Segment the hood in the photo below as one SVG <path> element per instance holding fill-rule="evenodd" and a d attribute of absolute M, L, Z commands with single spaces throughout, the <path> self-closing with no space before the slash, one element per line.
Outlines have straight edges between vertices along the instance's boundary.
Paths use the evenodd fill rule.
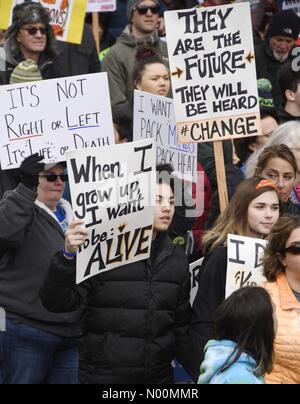
<path fill-rule="evenodd" d="M 3 47 L 5 54 L 6 62 L 11 65 L 14 66 L 16 66 L 20 61 L 17 56 L 13 54 L 12 49 L 12 44 L 10 39 L 9 39 L 4 43 Z"/>
<path fill-rule="evenodd" d="M 209 384 L 212 380 L 219 372 L 227 360 L 227 359 L 231 357 L 236 347 L 236 343 L 229 341 L 224 340 L 222 341 L 210 340 L 207 344 L 205 348 L 205 358 L 201 366 L 199 379 L 197 384 Z M 256 367 L 256 362 L 248 355 L 243 353 L 240 357 L 236 363 L 247 365 L 250 371 L 254 371 Z M 232 358 L 233 360 L 235 355 L 234 354 Z"/>
<path fill-rule="evenodd" d="M 154 32 L 154 34 L 141 39 L 137 39 L 132 35 L 130 25 L 127 25 L 126 27 L 120 36 L 117 40 L 117 43 L 121 43 L 124 44 L 128 46 L 134 47 L 146 45 L 155 45 L 159 42 L 159 37 L 157 31 Z"/>
<path fill-rule="evenodd" d="M 66 214 L 66 218 L 68 226 L 74 219 L 74 216 L 71 205 L 70 204 L 68 201 L 62 198 L 59 202 L 58 201 L 57 207 L 60 206 L 63 208 Z M 38 207 L 42 209 L 47 213 L 59 224 L 59 222 L 55 214 L 43 203 L 38 200 L 36 200 L 35 203 Z"/>

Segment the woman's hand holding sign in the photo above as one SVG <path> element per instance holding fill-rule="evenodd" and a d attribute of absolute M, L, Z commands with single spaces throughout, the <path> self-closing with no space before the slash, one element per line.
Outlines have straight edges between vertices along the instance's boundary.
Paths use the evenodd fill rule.
<path fill-rule="evenodd" d="M 77 252 L 79 248 L 84 242 L 86 237 L 87 237 L 88 233 L 84 226 L 84 220 L 80 220 L 76 219 L 70 225 L 66 233 L 65 238 L 65 247 L 63 252 L 66 259 L 73 259 L 76 255 Z"/>

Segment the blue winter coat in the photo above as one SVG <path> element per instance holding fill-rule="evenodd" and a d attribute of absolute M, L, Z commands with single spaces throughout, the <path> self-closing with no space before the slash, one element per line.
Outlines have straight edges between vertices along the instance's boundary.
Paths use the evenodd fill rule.
<path fill-rule="evenodd" d="M 205 347 L 205 358 L 201 366 L 200 375 L 198 380 L 198 384 L 265 384 L 264 378 L 256 376 L 254 373 L 257 367 L 255 360 L 247 354 L 243 353 L 238 360 L 223 372 L 220 371 L 227 360 L 232 354 L 236 346 L 234 342 L 227 340 L 220 341 L 210 340 Z M 232 358 L 234 360 L 235 353 Z"/>

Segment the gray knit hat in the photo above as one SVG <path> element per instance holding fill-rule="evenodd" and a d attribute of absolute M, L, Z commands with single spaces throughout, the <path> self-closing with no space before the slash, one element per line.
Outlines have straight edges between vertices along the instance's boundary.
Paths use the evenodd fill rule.
<path fill-rule="evenodd" d="M 10 79 L 10 84 L 14 84 L 27 82 L 36 81 L 42 80 L 42 77 L 37 65 L 33 60 L 29 59 L 19 63 L 15 68 L 11 74 Z"/>
<path fill-rule="evenodd" d="M 145 0 L 128 0 L 127 3 L 127 16 L 129 20 L 131 20 L 132 12 L 133 14 L 133 9 L 138 6 L 138 5 L 144 1 Z M 156 5 L 160 6 L 160 4 L 159 0 L 150 0 L 153 1 Z"/>

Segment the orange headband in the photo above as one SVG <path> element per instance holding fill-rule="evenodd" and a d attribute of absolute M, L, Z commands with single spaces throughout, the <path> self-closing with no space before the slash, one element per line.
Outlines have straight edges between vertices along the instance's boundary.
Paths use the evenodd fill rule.
<path fill-rule="evenodd" d="M 264 187 L 271 187 L 278 192 L 278 190 L 276 184 L 270 180 L 266 179 L 262 180 L 257 184 L 256 189 L 257 190 Z"/>

